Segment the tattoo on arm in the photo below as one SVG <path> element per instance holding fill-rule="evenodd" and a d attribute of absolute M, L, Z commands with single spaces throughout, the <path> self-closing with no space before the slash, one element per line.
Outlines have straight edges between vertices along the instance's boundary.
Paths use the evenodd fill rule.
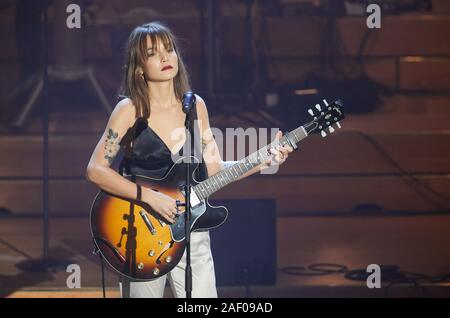
<path fill-rule="evenodd" d="M 107 159 L 110 165 L 112 164 L 117 154 L 120 149 L 120 144 L 121 138 L 119 138 L 118 133 L 113 131 L 111 128 L 109 128 L 107 138 L 106 136 L 105 144 L 104 149 L 105 147 L 105 154 L 104 158 Z"/>

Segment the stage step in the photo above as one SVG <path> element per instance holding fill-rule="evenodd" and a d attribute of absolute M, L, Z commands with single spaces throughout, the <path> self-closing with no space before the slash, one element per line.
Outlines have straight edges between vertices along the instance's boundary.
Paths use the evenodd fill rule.
<path fill-rule="evenodd" d="M 290 158 L 276 175 L 255 176 L 229 186 L 216 194 L 218 198 L 277 198 L 279 215 L 289 215 L 298 213 L 335 212 L 349 213 L 357 209 L 378 209 L 388 211 L 406 211 L 427 212 L 448 208 L 443 199 L 430 200 L 422 197 L 424 190 L 422 183 L 445 197 L 450 197 L 449 169 L 450 165 L 450 135 L 448 131 L 448 112 L 445 108 L 445 98 L 431 100 L 425 99 L 412 103 L 410 98 L 394 97 L 374 114 L 349 116 L 343 124 L 344 128 L 337 133 L 324 139 L 318 136 L 312 136 L 300 144 L 300 150 L 291 154 Z M 106 116 L 60 115 L 54 117 L 69 122 L 66 126 L 57 120 L 52 122 L 53 131 L 64 131 L 50 135 L 50 212 L 57 215 L 87 215 L 92 200 L 97 190 L 94 185 L 85 180 L 85 170 L 91 154 L 103 129 Z M 0 206 L 18 215 L 42 213 L 42 137 L 34 134 L 0 136 Z M 229 119 L 221 122 L 224 127 L 240 127 Z M 72 133 L 77 128 L 86 133 Z M 221 120 L 217 116 L 212 122 L 216 121 Z M 429 118 L 437 118 L 435 123 Z M 230 160 L 224 153 L 223 158 Z"/>
<path fill-rule="evenodd" d="M 392 89 L 396 89 L 406 91 L 450 91 L 450 86 L 449 81 L 445 80 L 450 70 L 450 58 L 446 57 L 440 58 L 416 56 L 397 58 L 392 57 L 374 58 L 366 58 L 364 61 L 364 67 L 369 78 L 374 81 Z M 279 83 L 290 84 L 300 83 L 301 86 L 317 68 L 316 62 L 299 58 L 286 59 L 280 58 L 273 61 L 273 67 L 269 67 L 269 75 L 270 79 Z M 340 70 L 345 74 L 355 74 L 355 69 L 359 70 L 354 60 L 343 59 L 341 60 L 337 59 L 336 68 Z"/>
<path fill-rule="evenodd" d="M 448 279 L 432 284 L 427 281 L 417 281 L 421 285 L 395 283 L 391 285 L 386 281 L 390 278 L 382 276 L 382 289 L 368 289 L 365 282 L 346 279 L 343 273 L 332 273 L 321 275 L 288 275 L 281 270 L 287 267 L 304 267 L 321 264 L 333 264 L 346 267 L 350 270 L 365 269 L 369 264 L 390 265 L 397 266 L 400 272 L 416 273 L 429 276 L 447 275 L 449 271 L 448 246 L 450 239 L 450 224 L 448 215 L 440 216 L 386 217 L 355 216 L 347 217 L 279 217 L 277 221 L 277 281 L 274 286 L 250 286 L 248 295 L 244 286 L 217 287 L 220 297 L 427 297 L 450 297 L 450 286 Z M 49 230 L 51 239 L 49 252 L 51 257 L 66 260 L 81 267 L 81 289 L 67 289 L 66 284 L 68 274 L 65 267 L 46 273 L 35 273 L 22 271 L 15 265 L 28 258 L 36 258 L 42 255 L 42 220 L 38 218 L 18 218 L 3 218 L 0 227 L 3 244 L 0 244 L 2 281 L 1 296 L 10 297 L 101 297 L 101 278 L 98 257 L 92 254 L 92 244 L 88 218 L 50 218 Z M 105 276 L 108 298 L 119 297 L 117 274 L 107 265 Z M 236 246 L 227 246 L 224 253 L 232 254 Z M 218 253 L 218 246 L 212 245 L 212 253 Z M 164 296 L 173 297 L 168 287 Z M 215 236 L 215 230 L 211 230 L 210 235 Z"/>
<path fill-rule="evenodd" d="M 328 137 L 312 136 L 300 143 L 298 151 L 291 153 L 289 160 L 280 169 L 277 175 L 297 175 L 388 174 L 401 172 L 390 160 L 391 157 L 404 171 L 411 173 L 450 173 L 450 134 L 426 133 L 422 134 L 418 133 L 391 135 L 387 134 L 371 135 L 348 131 L 344 129 Z M 36 178 L 42 176 L 42 137 L 38 135 L 5 135 L 0 137 L 0 178 Z M 86 168 L 91 155 L 101 134 L 80 134 L 50 135 L 49 166 L 51 176 L 60 178 L 65 177 L 84 177 Z M 234 157 L 231 143 L 227 151 L 221 153 L 224 160 L 237 160 L 243 157 L 236 157 L 239 152 L 248 154 L 250 150 L 248 144 L 244 153 L 234 142 Z M 356 119 L 347 121 L 344 125 L 356 128 L 363 125 Z M 268 141 L 261 141 L 261 146 L 265 145 Z M 251 148 L 256 151 L 256 145 Z M 115 162 L 116 166 L 120 158 Z"/>
<path fill-rule="evenodd" d="M 342 177 L 300 176 L 255 176 L 227 186 L 210 198 L 213 199 L 246 199 L 269 198 L 277 199 L 277 213 L 281 215 L 294 215 L 304 213 L 341 213 L 345 214 L 358 213 L 408 212 L 412 211 L 422 213 L 443 211 L 449 208 L 448 200 L 440 198 L 440 196 L 449 197 L 450 189 L 450 178 L 446 176 L 434 175 L 417 177 L 413 180 L 405 176 Z M 88 215 L 97 190 L 95 185 L 81 179 L 55 180 L 50 181 L 50 213 L 54 215 Z M 0 207 L 10 210 L 13 215 L 36 215 L 42 213 L 42 182 L 37 180 L 1 180 L 0 185 Z M 427 188 L 439 194 L 439 197 L 431 192 Z"/>

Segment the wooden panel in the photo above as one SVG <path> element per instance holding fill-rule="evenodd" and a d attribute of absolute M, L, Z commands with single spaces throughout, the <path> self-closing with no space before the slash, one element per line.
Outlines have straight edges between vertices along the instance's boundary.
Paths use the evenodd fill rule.
<path fill-rule="evenodd" d="M 295 58 L 293 59 L 278 59 L 269 64 L 268 70 L 270 78 L 278 83 L 296 83 L 300 86 L 305 80 L 307 75 L 311 72 L 317 70 L 319 66 L 320 61 L 316 61 L 312 60 L 308 61 L 303 61 Z M 396 86 L 396 68 L 394 59 L 377 59 L 375 60 L 369 60 L 364 63 L 366 72 L 371 79 L 392 88 Z M 352 62 L 345 60 L 341 60 L 336 63 L 337 68 L 348 74 L 357 67 L 357 61 Z M 330 74 L 330 78 L 333 78 L 334 74 Z"/>
<path fill-rule="evenodd" d="M 280 178 L 261 178 L 247 179 L 223 189 L 216 197 L 225 198 L 231 198 L 235 197 L 244 198 L 277 198 L 277 213 L 288 214 L 295 214 L 301 212 L 333 211 L 342 212 L 349 212 L 359 205 L 374 204 L 383 207 L 387 210 L 416 211 L 436 210 L 436 208 L 419 196 L 401 180 L 396 178 L 321 178 Z M 449 179 L 425 179 L 426 183 L 443 195 L 450 196 L 450 184 Z"/>
<path fill-rule="evenodd" d="M 450 2 L 447 0 L 432 0 L 432 4 L 433 8 L 432 7 L 433 14 L 445 15 L 449 15 L 450 13 Z"/>
<path fill-rule="evenodd" d="M 414 134 L 437 134 L 448 133 L 450 113 L 450 97 L 446 95 L 439 95 L 396 95 L 384 98 L 379 108 L 373 113 L 357 115 L 348 115 L 343 125 L 343 130 L 359 131 L 371 134 L 397 134 L 401 133 Z"/>
<path fill-rule="evenodd" d="M 25 176 L 34 177 L 42 175 L 42 138 L 35 136 L 29 136 L 25 137 L 19 136 L 2 136 L 0 139 L 0 153 L 2 154 L 0 157 L 0 174 L 2 177 L 19 176 Z"/>
<path fill-rule="evenodd" d="M 356 133 L 342 131 L 337 134 L 323 139 L 317 136 L 313 136 L 301 142 L 298 151 L 292 153 L 289 159 L 280 169 L 278 173 L 282 175 L 300 175 L 355 174 L 387 174 L 392 173 L 396 174 L 400 172 L 385 156 L 377 145 L 405 171 L 417 173 L 450 173 L 450 135 L 385 135 L 367 136 Z M 242 157 L 229 157 L 232 153 L 228 147 L 228 151 L 222 152 L 222 157 L 226 160 L 238 160 Z M 239 154 L 238 148 L 235 144 L 234 153 Z M 247 146 L 247 153 L 250 153 Z M 371 139 L 373 137 L 374 145 Z"/>
<path fill-rule="evenodd" d="M 219 199 L 234 199 L 273 198 L 277 199 L 277 209 L 278 213 L 285 215 L 307 212 L 351 212 L 356 206 L 370 204 L 380 206 L 389 211 L 420 212 L 435 211 L 437 207 L 418 195 L 403 179 L 391 177 L 376 177 L 366 178 L 346 177 L 340 178 L 318 177 L 301 177 L 266 176 L 262 177 L 251 177 L 226 187 L 212 197 Z M 76 180 L 68 181 L 56 180 L 50 182 L 50 210 L 52 214 L 63 215 L 73 214 L 80 215 L 87 215 L 97 190 L 95 186 L 84 180 Z M 0 181 L 0 206 L 11 210 L 13 214 L 39 214 L 42 210 L 42 190 L 40 181 Z M 443 195 L 450 197 L 450 178 L 424 177 L 423 182 Z"/>
<path fill-rule="evenodd" d="M 97 191 L 96 187 L 87 181 L 79 180 L 73 181 L 54 181 L 50 182 L 50 212 L 62 215 L 69 214 L 75 214 L 88 215 L 90 210 L 91 204 Z M 29 214 L 42 214 L 42 183 L 39 181 L 0 181 L 0 188 L 2 193 L 0 195 L 0 206 L 8 209 L 14 214 L 26 213 Z"/>
<path fill-rule="evenodd" d="M 278 240 L 278 267 L 329 263 L 347 265 L 350 269 L 365 268 L 370 264 L 394 264 L 404 271 L 426 274 L 431 276 L 446 273 L 450 265 L 450 259 L 447 252 L 450 241 L 450 216 L 446 216 L 382 217 L 325 217 L 278 218 L 277 226 Z M 339 280 L 339 276 L 317 277 L 284 275 L 280 274 L 278 284 L 294 285 L 298 284 L 307 285 L 320 283 L 332 286 L 355 283 L 353 281 L 345 281 Z"/>
<path fill-rule="evenodd" d="M 433 276 L 446 274 L 450 265 L 448 247 L 450 240 L 450 216 L 387 217 L 290 217 L 277 219 L 277 267 L 294 266 L 303 266 L 328 263 L 346 265 L 350 270 L 366 268 L 368 264 L 396 264 L 402 272 L 413 272 Z M 42 257 L 42 221 L 38 218 L 3 218 L 0 224 L 0 233 L 5 244 L 0 245 L 2 282 L 1 296 L 10 297 L 49 297 L 101 297 L 99 260 L 92 255 L 92 242 L 89 231 L 89 218 L 50 218 L 50 255 L 55 259 L 72 260 L 82 268 L 82 288 L 76 290 L 65 288 L 68 275 L 65 270 L 54 271 L 50 274 L 38 275 L 20 270 L 16 264 L 26 259 L 25 255 L 19 255 L 18 250 L 34 258 Z M 251 286 L 251 297 L 387 297 L 411 297 L 412 293 L 417 296 L 449 297 L 449 289 L 446 283 L 426 285 L 426 290 L 414 289 L 414 284 L 387 284 L 377 291 L 368 289 L 364 281 L 347 280 L 342 273 L 327 275 L 286 275 L 278 270 L 276 286 Z M 117 276 L 107 265 L 105 279 L 107 298 L 119 296 Z M 218 288 L 219 296 L 227 298 L 247 297 L 244 286 Z M 165 291 L 165 297 L 173 297 L 169 286 Z M 213 253 L 218 250 L 218 246 L 212 246 Z M 215 235 L 216 230 L 212 230 L 211 236 Z M 230 251 L 235 247 L 229 245 Z"/>
<path fill-rule="evenodd" d="M 450 82 L 448 79 L 450 71 L 450 59 L 412 57 L 400 59 L 399 67 L 399 88 L 405 90 L 431 90 L 435 91 L 442 90 L 450 90 Z M 279 59 L 269 65 L 269 77 L 278 82 L 297 83 L 302 84 L 309 73 L 317 69 L 317 63 L 312 60 L 308 62 L 294 59 L 290 60 Z M 396 88 L 396 63 L 394 59 L 366 60 L 364 64 L 369 78 L 388 87 Z M 355 67 L 357 63 L 356 61 L 350 62 L 343 60 L 336 62 L 336 67 L 345 73 L 350 74 L 348 71 Z"/>
<path fill-rule="evenodd" d="M 324 139 L 315 135 L 300 143 L 300 150 L 291 154 L 289 159 L 281 168 L 278 174 L 287 175 L 294 175 L 315 174 L 319 175 L 334 174 L 356 174 L 395 173 L 399 172 L 364 135 L 342 131 L 338 134 Z M 371 137 L 406 171 L 417 173 L 450 173 L 450 135 L 418 135 L 380 135 Z M 100 135 L 94 134 L 78 135 L 52 136 L 50 140 L 50 176 L 84 177 L 87 164 Z M 42 142 L 40 137 L 16 137 L 0 137 L 0 176 L 16 178 L 21 177 L 40 177 L 42 173 Z M 229 147 L 227 152 L 221 152 L 224 160 L 236 160 L 242 157 L 229 157 L 232 153 Z M 236 145 L 234 145 L 235 154 L 239 153 Z M 246 154 L 250 153 L 247 146 Z"/>
<path fill-rule="evenodd" d="M 444 31 L 450 29 L 450 17 L 446 16 L 418 15 L 406 15 L 402 16 L 383 16 L 381 29 L 373 30 L 373 35 L 369 40 L 365 51 L 366 55 L 375 56 L 398 55 L 448 55 L 450 52 L 450 44 Z M 357 55 L 360 42 L 367 29 L 365 18 L 343 18 L 338 20 L 338 25 L 341 35 L 342 45 L 346 48 L 346 52 L 350 55 Z"/>
<path fill-rule="evenodd" d="M 382 29 L 372 31 L 373 35 L 369 40 L 366 53 L 372 56 L 413 55 L 450 55 L 450 44 L 447 40 L 446 33 L 442 31 L 450 28 L 450 17 L 442 15 L 404 15 L 402 16 L 384 16 L 382 20 Z M 317 56 L 320 51 L 320 44 L 324 26 L 324 19 L 315 17 L 269 17 L 267 21 L 268 30 L 260 29 L 260 21 L 254 20 L 254 28 L 263 35 L 269 48 L 268 55 L 274 57 Z M 86 26 L 85 36 L 86 58 L 108 58 L 121 56 L 123 45 L 128 35 L 134 26 L 149 21 L 146 16 L 132 20 L 124 19 L 119 26 L 111 21 L 117 21 L 117 17 L 104 18 L 94 26 Z M 164 21 L 170 26 L 180 39 L 181 45 L 185 48 L 186 54 L 199 57 L 202 47 L 199 17 L 186 15 L 177 17 L 165 17 Z M 242 54 L 245 44 L 244 19 L 236 17 L 222 17 L 220 36 L 223 54 L 232 56 Z M 345 49 L 344 53 L 353 56 L 357 55 L 360 42 L 367 29 L 366 22 L 366 17 L 343 17 L 337 19 L 337 25 L 340 36 L 340 43 Z M 5 25 L 0 36 L 11 44 L 6 46 L 7 50 L 1 52 L 0 58 L 13 58 L 17 55 L 15 49 L 14 28 L 10 25 Z"/>
<path fill-rule="evenodd" d="M 287 57 L 310 56 L 318 55 L 320 45 L 321 29 L 323 26 L 323 20 L 319 18 L 314 18 L 304 17 L 300 18 L 290 17 L 286 17 L 282 18 L 267 18 L 267 41 L 266 45 L 269 49 L 268 52 L 268 56 L 277 57 Z"/>
<path fill-rule="evenodd" d="M 348 115 L 343 126 L 343 130 L 364 132 L 370 134 L 437 134 L 448 133 L 449 121 L 447 116 L 412 114 L 404 114 L 400 116 L 395 116 L 384 114 L 372 113 L 374 114 Z"/>
<path fill-rule="evenodd" d="M 91 154 L 97 142 L 101 135 L 76 135 L 74 136 L 51 136 L 49 148 L 50 150 L 49 160 L 50 174 L 61 176 L 83 176 Z M 25 137 L 15 136 L 13 137 L 4 137 L 0 138 L 0 151 L 3 155 L 0 158 L 0 175 L 4 177 L 9 176 L 35 177 L 42 176 L 42 138 L 38 136 L 29 136 Z"/>
<path fill-rule="evenodd" d="M 402 58 L 400 65 L 400 88 L 406 90 L 450 90 L 450 83 L 449 79 L 450 69 L 450 59 L 425 59 L 418 57 L 412 57 L 408 58 Z"/>
<path fill-rule="evenodd" d="M 383 17 L 382 29 L 374 30 L 367 47 L 366 54 L 375 57 L 409 55 L 437 56 L 450 54 L 450 43 L 441 31 L 450 28 L 450 18 L 445 16 L 407 15 L 392 17 Z M 320 46 L 323 27 L 323 19 L 307 17 L 268 18 L 268 31 L 262 30 L 266 49 L 265 56 L 276 59 L 320 56 Z M 85 58 L 90 61 L 109 61 L 116 64 L 123 59 L 123 45 L 134 24 L 125 24 L 113 27 L 107 23 L 85 27 Z M 447 62 L 429 62 L 425 64 L 401 63 L 401 87 L 407 89 L 449 89 L 449 85 L 445 79 L 449 69 Z M 180 17 L 167 19 L 167 22 L 178 36 L 187 60 L 193 60 L 201 57 L 202 47 L 200 24 L 198 18 Z M 228 58 L 241 58 L 245 53 L 245 27 L 243 18 L 227 17 L 222 20 L 220 35 L 221 47 L 221 54 L 224 60 Z M 340 18 L 338 24 L 341 35 L 341 43 L 345 48 L 343 55 L 355 57 L 362 37 L 366 29 L 365 18 Z M 279 76 L 272 69 L 270 77 L 290 82 L 300 80 L 315 65 L 314 61 L 301 65 L 299 62 L 281 61 Z M 395 82 L 395 67 L 383 60 L 367 62 L 367 71 L 374 80 L 392 87 Z M 14 30 L 9 26 L 5 26 L 2 38 L 10 44 L 0 54 L 0 58 L 14 61 L 17 57 L 15 50 Z M 196 85 L 201 84 L 202 69 L 198 63 L 193 62 L 191 68 Z M 13 81 L 0 78 L 0 83 L 13 83 Z M 255 26 L 258 31 L 259 25 L 255 20 Z"/>
<path fill-rule="evenodd" d="M 446 16 L 416 15 L 406 15 L 402 16 L 384 16 L 382 20 L 382 29 L 373 30 L 365 51 L 365 55 L 376 56 L 413 55 L 448 55 L 450 51 L 450 45 L 443 30 L 450 29 L 450 18 Z M 299 18 L 283 17 L 285 18 L 268 18 L 269 32 L 270 56 L 279 57 L 312 56 L 319 55 L 321 32 L 325 22 L 321 19 L 305 17 Z M 360 43 L 367 28 L 365 17 L 344 17 L 337 20 L 337 25 L 340 38 L 340 44 L 345 48 L 343 54 L 351 56 L 357 56 Z"/>
<path fill-rule="evenodd" d="M 292 154 L 288 161 L 280 168 L 280 174 L 343 174 L 399 173 L 398 169 L 391 164 L 371 141 L 361 134 L 343 133 L 321 141 L 320 137 L 307 139 L 300 146 L 300 150 Z M 385 152 L 406 171 L 418 173 L 450 173 L 450 136 L 436 136 L 418 135 L 414 136 L 400 135 L 395 136 L 381 135 L 372 137 L 376 143 L 380 145 Z"/>
<path fill-rule="evenodd" d="M 393 95 L 393 96 L 384 98 L 382 103 L 376 111 L 377 114 L 383 114 L 399 116 L 406 115 L 416 115 L 428 117 L 450 117 L 450 96 L 444 94 L 440 95 L 437 94 L 433 95 Z"/>

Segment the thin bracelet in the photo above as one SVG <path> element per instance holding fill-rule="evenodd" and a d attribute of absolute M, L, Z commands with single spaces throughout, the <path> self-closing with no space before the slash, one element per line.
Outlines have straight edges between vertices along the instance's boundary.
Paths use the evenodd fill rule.
<path fill-rule="evenodd" d="M 137 192 L 136 199 L 137 201 L 141 201 L 142 193 L 142 189 L 140 185 L 138 184 L 136 184 L 137 188 Z"/>

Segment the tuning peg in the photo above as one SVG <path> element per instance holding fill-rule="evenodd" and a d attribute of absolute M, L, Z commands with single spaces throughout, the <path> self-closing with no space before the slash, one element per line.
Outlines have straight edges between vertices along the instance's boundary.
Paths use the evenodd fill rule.
<path fill-rule="evenodd" d="M 336 130 L 331 126 L 329 128 L 329 132 L 332 133 Z"/>
<path fill-rule="evenodd" d="M 314 113 L 312 109 L 308 109 L 308 113 L 312 116 L 314 116 Z"/>
<path fill-rule="evenodd" d="M 325 106 L 329 106 L 328 101 L 327 103 L 326 99 L 323 99 L 323 102 Z"/>
<path fill-rule="evenodd" d="M 336 122 L 337 127 L 340 128 L 341 128 L 341 126 L 339 122 Z"/>
<path fill-rule="evenodd" d="M 321 111 L 321 108 L 319 104 L 316 104 L 315 106 L 318 111 Z"/>
<path fill-rule="evenodd" d="M 324 137 L 326 137 L 327 134 L 326 133 L 323 129 L 321 132 L 321 136 Z"/>

